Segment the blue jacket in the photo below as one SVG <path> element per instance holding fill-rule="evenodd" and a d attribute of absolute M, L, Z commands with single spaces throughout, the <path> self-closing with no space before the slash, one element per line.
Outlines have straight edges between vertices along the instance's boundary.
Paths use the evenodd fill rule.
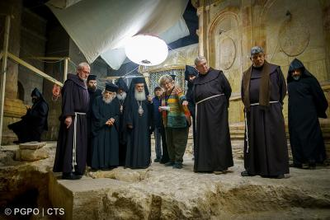
<path fill-rule="evenodd" d="M 153 101 L 153 106 L 154 110 L 153 119 L 155 127 L 156 128 L 160 128 L 162 126 L 162 122 L 161 113 L 159 111 L 159 107 L 161 104 L 161 98 L 154 97 L 152 101 Z"/>

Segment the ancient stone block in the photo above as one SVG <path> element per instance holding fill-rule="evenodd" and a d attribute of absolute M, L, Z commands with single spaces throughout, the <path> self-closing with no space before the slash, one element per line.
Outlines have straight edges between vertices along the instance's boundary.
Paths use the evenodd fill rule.
<path fill-rule="evenodd" d="M 26 149 L 34 150 L 44 147 L 46 144 L 46 142 L 39 142 L 33 141 L 31 142 L 21 143 L 19 146 L 19 147 L 21 150 Z"/>
<path fill-rule="evenodd" d="M 48 152 L 44 149 L 42 148 L 40 149 L 35 150 L 25 149 L 21 149 L 17 151 L 19 151 L 18 156 L 19 154 L 19 158 L 15 158 L 23 161 L 35 161 L 45 159 L 49 157 L 49 156 Z"/>

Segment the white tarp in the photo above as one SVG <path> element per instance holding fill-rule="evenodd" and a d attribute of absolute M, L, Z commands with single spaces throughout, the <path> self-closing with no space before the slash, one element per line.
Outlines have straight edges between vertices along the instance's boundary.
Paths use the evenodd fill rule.
<path fill-rule="evenodd" d="M 82 0 L 50 0 L 46 3 L 53 6 L 54 6 L 54 7 L 62 9 L 67 8 L 77 3 Z"/>
<path fill-rule="evenodd" d="M 190 34 L 182 18 L 183 13 L 189 0 L 81 0 L 81 1 L 65 9 L 58 9 L 49 4 L 48 6 L 53 12 L 67 32 L 79 48 L 90 64 L 100 55 L 113 69 L 118 69 L 125 59 L 124 53 L 122 48 L 128 38 L 138 34 L 151 34 L 161 36 L 162 33 L 173 40 L 164 39 L 168 43 Z M 174 32 L 169 30 L 173 27 L 177 26 Z M 179 34 L 180 37 L 171 36 L 174 33 Z"/>

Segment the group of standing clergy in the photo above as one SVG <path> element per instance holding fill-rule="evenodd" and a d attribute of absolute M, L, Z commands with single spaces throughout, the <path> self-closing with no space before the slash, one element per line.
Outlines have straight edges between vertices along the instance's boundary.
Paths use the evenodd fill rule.
<path fill-rule="evenodd" d="M 151 162 L 151 134 L 155 127 L 153 116 L 155 110 L 144 77 L 133 78 L 129 89 L 121 78 L 116 84 L 108 83 L 102 93 L 96 87 L 96 80 L 90 75 L 87 88 L 86 81 L 90 71 L 88 63 L 81 63 L 77 69 L 77 75 L 69 74 L 62 91 L 63 97 L 61 123 L 54 168 L 54 172 L 62 172 L 63 179 L 80 179 L 85 170 L 86 162 L 94 169 L 108 169 L 121 165 L 128 168 L 147 168 Z M 195 59 L 195 69 L 187 66 L 186 75 L 188 89 L 186 96 L 170 75 L 165 75 L 160 78 L 159 84 L 165 90 L 158 103 L 164 129 L 169 161 L 165 165 L 181 170 L 187 142 L 189 126 L 193 123 L 194 149 L 194 172 L 218 173 L 226 173 L 229 167 L 234 166 L 228 120 L 229 99 L 232 91 L 230 85 L 223 72 L 209 67 L 205 57 L 200 56 Z M 241 95 L 244 106 L 245 123 L 244 162 L 245 171 L 241 173 L 242 177 L 258 175 L 270 178 L 284 178 L 289 171 L 289 163 L 284 118 L 282 113 L 283 101 L 287 91 L 284 77 L 280 67 L 266 62 L 263 48 L 256 46 L 251 49 L 251 57 L 252 65 L 242 74 Z M 290 66 L 287 77 L 289 97 L 289 128 L 294 167 L 306 168 L 314 168 L 317 163 L 323 163 L 326 158 L 325 149 L 318 117 L 326 117 L 327 101 L 318 82 L 299 60 L 295 59 Z M 308 108 L 303 109 L 308 101 Z"/>

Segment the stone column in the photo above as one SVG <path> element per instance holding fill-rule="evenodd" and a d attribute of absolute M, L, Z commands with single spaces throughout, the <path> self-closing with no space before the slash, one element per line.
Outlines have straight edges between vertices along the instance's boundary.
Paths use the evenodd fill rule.
<path fill-rule="evenodd" d="M 198 46 L 199 46 L 198 50 L 198 54 L 202 56 L 204 56 L 204 25 L 204 8 L 203 6 L 198 8 L 197 9 L 197 15 L 199 18 L 199 27 L 197 31 L 197 35 L 199 36 L 199 42 Z"/>
<path fill-rule="evenodd" d="M 21 23 L 22 1 L 20 0 L 14 0 L 10 1 L 0 1 L 0 14 L 7 14 L 11 15 L 11 21 L 9 38 L 9 47 L 8 51 L 16 56 L 19 56 L 20 48 L 20 29 Z M 13 99 L 17 99 L 17 93 L 18 65 L 9 59 L 8 60 L 7 70 L 6 91 L 6 98 Z M 1 50 L 3 46 L 3 33 L 0 40 Z M 1 22 L 4 16 L 0 16 L 2 17 Z"/>
<path fill-rule="evenodd" d="M 7 68 L 5 93 L 4 112 L 2 144 L 8 144 L 16 138 L 13 132 L 7 129 L 7 125 L 15 121 L 18 121 L 22 115 L 26 114 L 26 109 L 22 101 L 17 99 L 18 95 L 18 87 L 17 83 L 18 79 L 18 64 L 9 59 L 8 58 Z M 11 17 L 9 37 L 9 46 L 8 51 L 19 58 L 20 48 L 20 34 L 21 22 L 22 4 L 22 0 L 13 0 L 11 1 L 0 1 L 0 13 L 1 15 L 0 20 L 2 25 L 4 20 L 4 15 L 10 15 Z M 1 51 L 3 46 L 3 33 L 0 37 L 0 45 Z"/>
<path fill-rule="evenodd" d="M 328 75 L 329 76 L 326 80 L 330 80 L 330 53 L 329 55 L 330 51 L 330 2 L 328 1 L 323 1 L 322 7 L 323 15 L 323 22 L 324 38 L 325 42 L 326 58 L 326 64 Z"/>

